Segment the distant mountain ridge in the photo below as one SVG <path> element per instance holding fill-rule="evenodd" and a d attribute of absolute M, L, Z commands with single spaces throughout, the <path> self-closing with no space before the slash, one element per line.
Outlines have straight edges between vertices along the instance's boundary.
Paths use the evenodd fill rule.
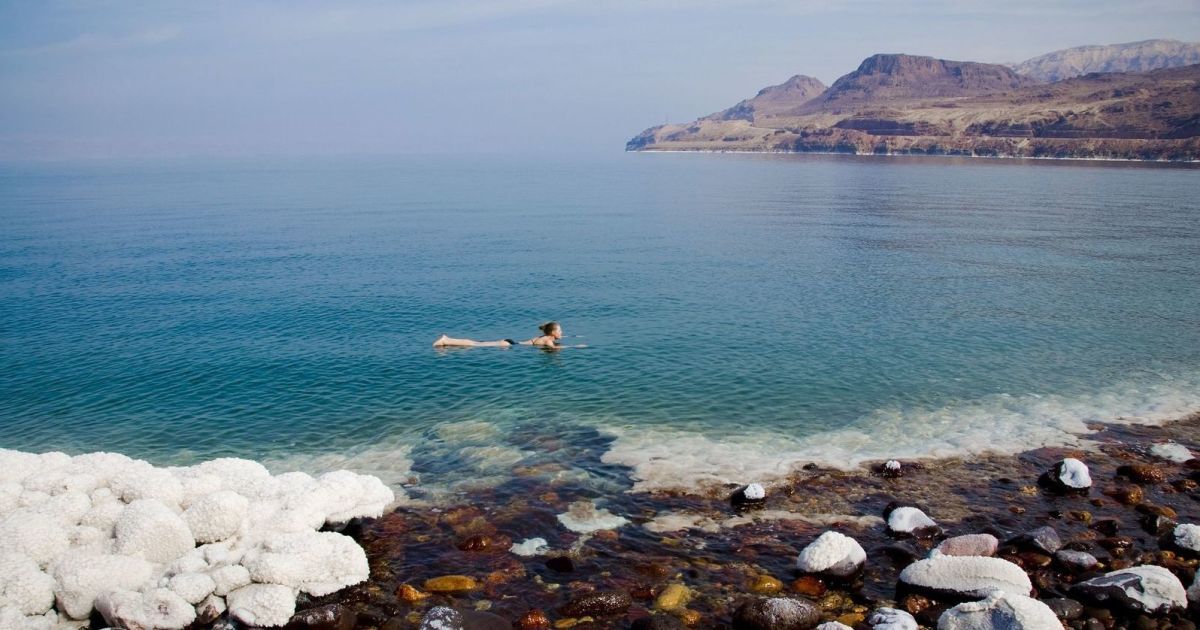
<path fill-rule="evenodd" d="M 1011 66 L 1018 73 L 1044 82 L 1053 82 L 1092 73 L 1112 73 L 1139 72 L 1190 65 L 1200 63 L 1200 43 L 1192 43 L 1166 39 L 1154 39 L 1121 44 L 1082 46 L 1054 51 Z"/>
<path fill-rule="evenodd" d="M 1007 66 L 901 54 L 876 54 L 864 60 L 857 69 L 839 78 L 827 90 L 813 78 L 798 74 L 782 84 L 768 88 L 730 108 L 686 124 L 668 124 L 650 128 L 627 142 L 627 151 L 660 150 L 893 153 L 1174 160 L 1200 160 L 1200 64 L 1136 73 L 1090 74 L 1048 84 Z"/>

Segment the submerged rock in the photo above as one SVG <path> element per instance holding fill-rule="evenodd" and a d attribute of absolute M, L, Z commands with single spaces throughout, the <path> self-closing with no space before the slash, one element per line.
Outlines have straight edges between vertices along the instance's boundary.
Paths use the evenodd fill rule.
<path fill-rule="evenodd" d="M 630 627 L 631 630 L 685 630 L 686 626 L 679 620 L 673 616 L 660 614 L 656 614 L 648 617 L 643 617 L 634 621 Z"/>
<path fill-rule="evenodd" d="M 419 626 L 420 630 L 461 630 L 464 626 L 464 617 L 460 611 L 444 606 L 437 606 L 429 610 L 423 617 Z"/>
<path fill-rule="evenodd" d="M 609 591 L 581 595 L 571 600 L 559 610 L 563 615 L 569 617 L 582 617 L 587 616 L 598 617 L 624 614 L 632 604 L 632 600 L 628 594 L 620 591 Z"/>
<path fill-rule="evenodd" d="M 900 575 L 900 581 L 908 586 L 935 592 L 948 593 L 970 597 L 984 597 L 994 590 L 1027 596 L 1032 590 L 1032 584 L 1027 574 L 1016 564 L 999 558 L 946 556 L 940 554 L 933 557 L 915 562 L 904 569 Z"/>
<path fill-rule="evenodd" d="M 887 478 L 898 478 L 903 476 L 903 467 L 900 461 L 894 460 L 888 460 L 883 465 L 881 469 L 881 474 Z"/>
<path fill-rule="evenodd" d="M 733 623 L 734 630 L 807 630 L 814 627 L 820 619 L 820 610 L 812 603 L 801 599 L 782 597 L 751 599 L 741 605 L 734 614 Z"/>
<path fill-rule="evenodd" d="M 1184 446 L 1175 442 L 1169 442 L 1161 444 L 1156 444 L 1151 447 L 1151 453 L 1157 457 L 1177 463 L 1182 463 L 1187 461 L 1193 459 L 1193 454 Z"/>
<path fill-rule="evenodd" d="M 1062 546 L 1062 542 L 1057 532 L 1051 527 L 1047 526 L 1043 526 L 1030 531 L 1014 538 L 1010 543 L 1026 549 L 1030 549 L 1044 553 L 1048 555 L 1054 555 Z"/>
<path fill-rule="evenodd" d="M 796 565 L 800 571 L 808 573 L 820 573 L 838 577 L 846 577 L 854 574 L 861 569 L 866 560 L 866 552 L 857 541 L 836 531 L 829 531 L 822 534 L 814 541 L 801 550 Z"/>
<path fill-rule="evenodd" d="M 1175 609 L 1187 607 L 1187 594 L 1180 580 L 1166 568 L 1152 565 L 1142 565 L 1108 573 L 1103 576 L 1074 585 L 1073 593 L 1102 605 L 1115 604 L 1130 611 L 1154 614 L 1163 614 Z"/>
<path fill-rule="evenodd" d="M 1043 630 L 1062 629 L 1062 624 L 1054 611 L 1044 603 L 1029 597 L 996 591 L 982 601 L 959 604 L 943 613 L 938 622 L 937 630 Z"/>
<path fill-rule="evenodd" d="M 911 614 L 906 611 L 898 609 L 885 607 L 874 610 L 866 620 L 872 630 L 918 630 L 918 624 L 915 618 Z"/>
<path fill-rule="evenodd" d="M 1062 567 L 1072 571 L 1079 572 L 1086 571 L 1096 567 L 1099 563 L 1098 559 L 1091 554 L 1083 551 L 1065 550 L 1060 550 L 1054 554 L 1054 558 Z"/>
<path fill-rule="evenodd" d="M 988 534 L 968 534 L 947 539 L 941 542 L 936 549 L 945 555 L 958 556 L 994 556 L 1000 543 L 995 536 Z"/>

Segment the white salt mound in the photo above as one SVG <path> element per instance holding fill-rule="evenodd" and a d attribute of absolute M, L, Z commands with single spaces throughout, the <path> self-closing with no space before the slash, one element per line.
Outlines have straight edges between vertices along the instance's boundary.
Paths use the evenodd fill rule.
<path fill-rule="evenodd" d="M 1092 482 L 1088 468 L 1082 461 L 1074 458 L 1064 458 L 1061 462 L 1059 473 L 1059 481 L 1067 487 L 1083 490 L 1081 489 L 1091 488 Z"/>
<path fill-rule="evenodd" d="M 743 495 L 746 499 L 756 501 L 761 500 L 765 498 L 765 488 L 760 484 L 756 483 L 752 483 L 747 485 L 743 492 Z"/>
<path fill-rule="evenodd" d="M 905 506 L 894 509 L 888 516 L 887 525 L 889 529 L 895 532 L 906 533 L 912 533 L 917 530 L 937 527 L 936 523 L 918 508 Z"/>
<path fill-rule="evenodd" d="M 1111 592 L 1116 589 L 1143 609 L 1152 613 L 1161 613 L 1173 609 L 1186 607 L 1188 596 L 1181 581 L 1167 569 L 1154 565 L 1141 565 L 1107 573 L 1103 576 L 1078 584 L 1075 588 L 1085 593 L 1098 593 Z"/>
<path fill-rule="evenodd" d="M 598 509 L 592 501 L 578 501 L 569 505 L 567 513 L 557 515 L 557 519 L 565 528 L 578 533 L 592 533 L 597 531 L 615 529 L 630 522 L 623 517 L 613 514 L 606 509 Z"/>
<path fill-rule="evenodd" d="M 521 543 L 514 543 L 510 548 L 510 552 L 521 557 L 530 557 L 542 554 L 549 550 L 548 542 L 543 538 L 538 537 L 525 540 Z"/>
<path fill-rule="evenodd" d="M 1200 553 L 1200 526 L 1193 524 L 1181 524 L 1176 526 L 1173 533 L 1175 544 L 1180 547 L 1196 553 Z"/>
<path fill-rule="evenodd" d="M 86 619 L 97 609 L 113 627 L 181 628 L 198 620 L 207 624 L 226 610 L 245 623 L 260 626 L 284 625 L 292 617 L 298 592 L 320 597 L 368 578 L 366 555 L 353 539 L 337 533 L 314 531 L 356 518 L 380 516 L 396 496 L 376 478 L 339 470 L 316 478 L 303 473 L 270 474 L 260 463 L 227 457 L 188 467 L 161 468 L 114 453 L 94 453 L 72 457 L 62 453 L 32 454 L 0 449 L 0 627 L 53 628 L 71 619 Z"/>
<path fill-rule="evenodd" d="M 853 630 L 851 627 L 836 621 L 828 621 L 816 626 L 814 630 Z"/>
<path fill-rule="evenodd" d="M 935 591 L 952 592 L 974 597 L 985 597 L 995 590 L 1026 596 L 1033 590 L 1029 576 L 1018 565 L 1002 559 L 990 557 L 952 556 L 938 554 L 932 557 L 912 563 L 901 572 L 900 580 L 907 584 Z"/>
<path fill-rule="evenodd" d="M 813 542 L 802 549 L 797 559 L 797 568 L 801 571 L 809 573 L 827 573 L 841 577 L 851 575 L 861 567 L 866 559 L 865 551 L 857 541 L 836 531 L 829 531 L 824 533 Z"/>
<path fill-rule="evenodd" d="M 875 610 L 868 618 L 868 622 L 873 630 L 918 630 L 919 627 L 914 617 L 909 613 L 903 610 L 885 607 Z"/>
<path fill-rule="evenodd" d="M 999 591 L 995 591 L 982 601 L 959 604 L 943 613 L 938 622 L 937 630 L 1062 630 L 1063 626 L 1053 611 L 1045 604 L 1030 597 Z"/>
<path fill-rule="evenodd" d="M 1178 463 L 1183 463 L 1193 458 L 1193 454 L 1183 445 L 1173 442 L 1168 442 L 1161 444 L 1156 444 L 1151 447 L 1151 453 L 1157 457 Z"/>

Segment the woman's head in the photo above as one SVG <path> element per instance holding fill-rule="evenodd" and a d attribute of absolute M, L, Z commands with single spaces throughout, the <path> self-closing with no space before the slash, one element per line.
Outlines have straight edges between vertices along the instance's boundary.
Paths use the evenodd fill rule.
<path fill-rule="evenodd" d="M 549 321 L 539 326 L 540 329 L 543 335 L 550 336 L 556 339 L 562 338 L 562 328 L 556 321 Z"/>

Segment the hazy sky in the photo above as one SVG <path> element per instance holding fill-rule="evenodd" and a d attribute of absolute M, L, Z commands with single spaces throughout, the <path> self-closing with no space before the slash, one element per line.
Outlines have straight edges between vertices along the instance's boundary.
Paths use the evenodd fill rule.
<path fill-rule="evenodd" d="M 795 73 L 811 74 L 828 83 L 874 52 L 899 52 L 992 62 L 1016 61 L 1068 46 L 1157 38 L 1200 40 L 1200 0 L 934 0 L 907 3 L 890 0 L 614 0 L 443 0 L 353 1 L 0 0 L 0 159 L 95 157 L 535 151 L 620 151 L 628 137 L 665 120 L 687 120 L 721 109 Z"/>

